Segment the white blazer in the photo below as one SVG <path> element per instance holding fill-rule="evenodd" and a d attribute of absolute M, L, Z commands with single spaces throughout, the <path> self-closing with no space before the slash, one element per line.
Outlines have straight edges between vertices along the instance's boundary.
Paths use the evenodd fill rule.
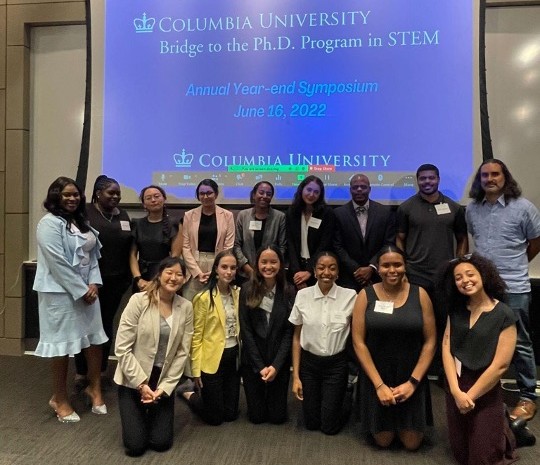
<path fill-rule="evenodd" d="M 158 348 L 160 329 L 160 316 L 158 306 L 149 304 L 149 299 L 146 291 L 132 295 L 121 317 L 115 344 L 115 353 L 118 358 L 118 365 L 113 379 L 117 384 L 136 389 L 142 383 L 149 380 Z M 157 388 L 163 390 L 167 395 L 171 395 L 182 375 L 190 353 L 191 343 L 193 332 L 193 310 L 191 302 L 179 296 L 175 296 L 172 309 L 173 321 L 165 358 Z"/>

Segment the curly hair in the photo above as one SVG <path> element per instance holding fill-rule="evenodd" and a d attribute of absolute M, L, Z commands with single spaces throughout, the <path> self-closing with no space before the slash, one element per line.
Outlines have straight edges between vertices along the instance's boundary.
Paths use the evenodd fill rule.
<path fill-rule="evenodd" d="M 465 263 L 469 263 L 476 268 L 482 280 L 484 292 L 492 299 L 504 300 L 506 288 L 507 287 L 504 281 L 500 276 L 495 265 L 488 259 L 476 253 L 474 253 L 451 260 L 443 265 L 438 271 L 436 282 L 437 301 L 443 303 L 447 306 L 448 313 L 450 313 L 455 309 L 465 306 L 468 298 L 459 292 L 455 283 L 454 272 L 455 268 L 460 264 Z"/>
<path fill-rule="evenodd" d="M 301 214 L 304 210 L 306 206 L 305 202 L 302 195 L 304 189 L 309 183 L 314 182 L 319 186 L 320 190 L 320 194 L 318 199 L 313 205 L 313 211 L 317 211 L 326 205 L 325 194 L 325 189 L 324 184 L 322 180 L 316 176 L 310 175 L 305 178 L 298 186 L 293 199 L 292 203 L 290 207 L 292 213 L 297 216 Z"/>
<path fill-rule="evenodd" d="M 270 250 L 277 254 L 279 262 L 279 270 L 276 277 L 276 287 L 282 290 L 286 287 L 286 282 L 284 266 L 284 259 L 282 253 L 276 245 L 272 244 L 268 246 L 260 248 L 257 253 L 255 262 L 257 265 L 249 281 L 242 287 L 245 287 L 246 299 L 246 303 L 247 307 L 253 309 L 259 307 L 267 290 L 265 286 L 264 279 L 259 269 L 258 263 L 263 252 Z"/>
<path fill-rule="evenodd" d="M 485 193 L 481 185 L 481 170 L 484 165 L 493 163 L 498 164 L 501 168 L 505 178 L 505 183 L 503 188 L 503 192 L 505 201 L 518 198 L 522 195 L 522 191 L 517 182 L 513 177 L 505 163 L 498 159 L 487 159 L 479 166 L 472 183 L 469 193 L 469 197 L 473 199 L 475 202 L 479 202 L 483 200 L 485 196 Z"/>
<path fill-rule="evenodd" d="M 66 220 L 68 224 L 69 229 L 74 223 L 81 232 L 87 232 L 90 230 L 87 219 L 86 212 L 86 198 L 83 191 L 73 179 L 62 176 L 59 177 L 49 186 L 46 199 L 43 203 L 44 208 L 49 212 Z M 68 212 L 62 208 L 61 204 L 62 200 L 62 192 L 67 185 L 72 185 L 78 190 L 80 198 L 79 204 L 73 213 Z"/>

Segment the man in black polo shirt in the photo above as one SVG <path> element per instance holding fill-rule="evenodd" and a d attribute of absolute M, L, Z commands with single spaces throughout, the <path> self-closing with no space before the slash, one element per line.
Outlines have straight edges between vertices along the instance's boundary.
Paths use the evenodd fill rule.
<path fill-rule="evenodd" d="M 417 171 L 416 175 L 419 192 L 400 205 L 397 211 L 397 234 L 396 243 L 407 255 L 407 275 L 410 282 L 424 288 L 434 301 L 434 282 L 436 271 L 441 264 L 457 256 L 462 256 L 468 252 L 468 239 L 464 208 L 439 191 L 440 176 L 438 167 L 431 164 L 422 164 Z M 434 302 L 434 307 L 439 341 L 442 337 L 446 322 L 446 313 L 442 307 Z M 439 366 L 440 358 L 436 357 L 435 364 Z"/>

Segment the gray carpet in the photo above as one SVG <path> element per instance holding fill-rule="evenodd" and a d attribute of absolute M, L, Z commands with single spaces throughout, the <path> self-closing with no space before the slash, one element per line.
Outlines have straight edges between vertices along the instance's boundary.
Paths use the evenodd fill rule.
<path fill-rule="evenodd" d="M 124 455 L 120 437 L 120 426 L 115 387 L 109 387 L 105 395 L 110 414 L 106 416 L 92 415 L 82 399 L 74 398 L 74 406 L 82 418 L 78 424 L 60 424 L 46 403 L 51 396 L 49 366 L 46 360 L 27 355 L 22 357 L 0 356 L 0 465 L 82 464 L 105 465 L 174 463 L 184 465 L 301 465 L 390 464 L 395 465 L 452 464 L 444 418 L 443 391 L 436 386 L 432 386 L 435 427 L 429 434 L 425 445 L 417 453 L 409 453 L 397 447 L 387 451 L 378 450 L 357 434 L 357 426 L 352 419 L 340 435 L 329 437 L 317 432 L 308 432 L 302 427 L 298 402 L 291 398 L 289 405 L 290 421 L 282 426 L 251 425 L 245 417 L 245 405 L 242 394 L 240 419 L 235 422 L 216 427 L 206 425 L 193 415 L 182 401 L 176 401 L 175 441 L 172 449 L 164 453 L 149 451 L 141 458 L 129 458 Z M 540 446 L 519 449 L 521 465 L 536 465 L 540 463 Z M 540 439 L 540 414 L 529 425 Z"/>

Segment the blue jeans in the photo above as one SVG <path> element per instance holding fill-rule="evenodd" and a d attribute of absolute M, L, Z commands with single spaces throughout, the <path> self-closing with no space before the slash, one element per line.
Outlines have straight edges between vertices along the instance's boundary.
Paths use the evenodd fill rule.
<path fill-rule="evenodd" d="M 520 391 L 520 398 L 534 401 L 537 397 L 535 392 L 536 386 L 536 366 L 532 343 L 529 332 L 530 325 L 529 310 L 531 299 L 531 293 L 523 293 L 519 294 L 513 293 L 507 293 L 506 302 L 512 309 L 517 319 L 517 339 L 516 348 L 512 362 L 516 372 L 516 379 L 518 387 Z"/>

